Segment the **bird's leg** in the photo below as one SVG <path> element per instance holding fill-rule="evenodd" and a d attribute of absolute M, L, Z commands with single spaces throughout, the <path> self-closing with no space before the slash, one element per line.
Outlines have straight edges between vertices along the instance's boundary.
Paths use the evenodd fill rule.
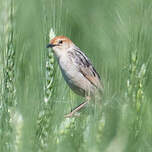
<path fill-rule="evenodd" d="M 77 112 L 85 106 L 88 102 L 89 101 L 86 101 L 82 103 L 71 111 L 69 114 L 64 115 L 65 118 L 71 117 Z"/>
<path fill-rule="evenodd" d="M 71 111 L 69 114 L 64 115 L 65 118 L 71 117 L 77 112 L 81 109 L 87 104 L 88 104 L 90 97 L 86 97 L 87 101 L 86 101 L 82 103 Z"/>

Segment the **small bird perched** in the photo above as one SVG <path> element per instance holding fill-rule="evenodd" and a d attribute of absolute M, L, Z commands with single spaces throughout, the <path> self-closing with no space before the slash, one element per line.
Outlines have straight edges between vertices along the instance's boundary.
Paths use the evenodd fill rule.
<path fill-rule="evenodd" d="M 71 89 L 77 94 L 86 98 L 86 101 L 81 104 L 77 107 L 71 112 L 68 114 L 64 116 L 66 117 L 71 117 L 78 111 L 87 104 L 89 100 L 97 94 L 97 92 L 102 91 L 103 91 L 103 87 L 101 84 L 100 78 L 99 74 L 98 74 L 88 58 L 70 39 L 64 36 L 57 36 L 51 40 L 47 47 L 47 48 L 51 47 L 52 48 L 54 53 L 57 58 L 62 74 L 65 80 Z"/>

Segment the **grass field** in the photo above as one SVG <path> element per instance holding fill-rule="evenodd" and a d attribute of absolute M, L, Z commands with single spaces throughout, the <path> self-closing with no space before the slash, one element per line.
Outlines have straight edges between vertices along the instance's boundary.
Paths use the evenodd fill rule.
<path fill-rule="evenodd" d="M 152 0 L 135 0 L 131 1 L 117 0 L 113 1 L 107 0 L 42 0 L 28 0 L 24 1 L 14 0 L 0 0 L 0 152 L 152 152 L 152 58 Z M 95 105 L 89 106 L 81 111 L 80 117 L 75 117 L 68 119 L 64 119 L 64 114 L 68 113 L 74 107 L 81 103 L 84 99 L 74 94 L 68 87 L 64 81 L 61 74 L 56 60 L 50 50 L 46 49 L 46 46 L 49 42 L 49 33 L 52 28 L 52 35 L 64 35 L 68 37 L 87 54 L 101 76 L 104 84 L 104 92 L 102 97 L 101 106 Z"/>

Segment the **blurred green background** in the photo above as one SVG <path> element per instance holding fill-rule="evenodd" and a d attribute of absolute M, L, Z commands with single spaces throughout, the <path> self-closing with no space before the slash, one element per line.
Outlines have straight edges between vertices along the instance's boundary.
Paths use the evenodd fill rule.
<path fill-rule="evenodd" d="M 14 0 L 0 0 L 0 152 L 53 152 L 51 151 L 81 152 L 152 152 L 152 146 L 152 73 L 151 54 L 152 42 L 152 0 L 135 0 L 131 1 L 117 0 L 113 1 L 107 0 L 28 0 L 24 1 Z M 68 37 L 87 54 L 101 76 L 104 84 L 104 92 L 101 103 L 101 107 L 94 105 L 83 109 L 80 116 L 68 119 L 64 119 L 64 114 L 68 113 L 74 107 L 81 103 L 84 99 L 74 94 L 68 87 L 64 81 L 57 63 L 51 51 L 45 48 L 49 41 L 49 33 L 51 28 L 56 35 L 64 35 Z"/>

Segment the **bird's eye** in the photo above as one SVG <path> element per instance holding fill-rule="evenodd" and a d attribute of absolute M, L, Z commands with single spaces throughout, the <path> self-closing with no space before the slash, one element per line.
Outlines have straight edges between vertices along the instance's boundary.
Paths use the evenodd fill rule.
<path fill-rule="evenodd" d="M 60 39 L 59 44 L 62 44 L 64 42 L 61 40 Z"/>

